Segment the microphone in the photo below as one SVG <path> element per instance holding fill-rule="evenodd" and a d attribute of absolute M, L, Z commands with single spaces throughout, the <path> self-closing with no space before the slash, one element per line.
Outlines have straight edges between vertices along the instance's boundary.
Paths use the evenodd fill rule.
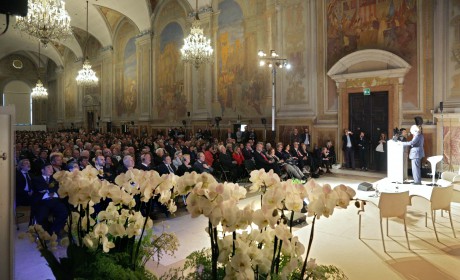
<path fill-rule="evenodd" d="M 439 105 L 439 109 L 442 114 L 443 111 L 443 102 L 441 101 Z"/>

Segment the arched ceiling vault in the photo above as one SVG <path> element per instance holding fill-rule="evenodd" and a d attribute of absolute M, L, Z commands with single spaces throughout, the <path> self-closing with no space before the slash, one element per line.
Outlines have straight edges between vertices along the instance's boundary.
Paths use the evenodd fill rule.
<path fill-rule="evenodd" d="M 114 34 L 113 26 L 117 26 L 117 16 L 120 20 L 124 17 L 128 18 L 137 28 L 139 32 L 143 32 L 151 30 L 151 19 L 156 6 L 167 0 L 88 0 L 89 4 L 88 17 L 89 33 L 99 42 L 102 47 L 112 46 Z M 37 39 L 20 32 L 14 28 L 15 22 L 15 17 L 10 17 L 10 25 L 8 30 L 4 35 L 0 36 L 0 59 L 11 54 L 18 52 L 25 51 L 37 52 L 38 48 Z M 63 67 L 63 47 L 67 48 L 78 58 L 83 58 L 84 54 L 84 46 L 78 43 L 76 38 L 73 36 L 61 42 L 55 46 L 51 44 L 45 49 L 42 48 L 42 55 L 53 61 L 59 67 Z M 86 1 L 66 0 L 66 9 L 71 19 L 71 25 L 79 29 L 86 31 Z M 0 33 L 6 28 L 6 17 L 0 14 Z M 199 8 L 206 6 L 211 6 L 212 0 L 199 0 L 198 3 Z M 182 0 L 188 2 L 191 8 L 195 9 L 195 0 Z"/>

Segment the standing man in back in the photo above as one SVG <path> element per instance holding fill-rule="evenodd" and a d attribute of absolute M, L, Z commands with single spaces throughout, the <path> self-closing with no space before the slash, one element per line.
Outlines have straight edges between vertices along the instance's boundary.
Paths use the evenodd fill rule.
<path fill-rule="evenodd" d="M 345 167 L 353 169 L 355 169 L 354 153 L 355 145 L 353 137 L 353 133 L 347 129 L 344 130 L 344 134 L 342 137 L 342 150 L 344 151 L 345 161 Z"/>

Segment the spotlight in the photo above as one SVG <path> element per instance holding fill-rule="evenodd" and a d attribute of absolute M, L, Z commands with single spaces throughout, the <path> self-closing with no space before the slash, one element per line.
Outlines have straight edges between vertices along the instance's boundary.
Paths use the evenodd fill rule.
<path fill-rule="evenodd" d="M 261 50 L 258 51 L 258 56 L 260 57 L 264 57 L 267 55 Z"/>
<path fill-rule="evenodd" d="M 259 66 L 265 66 L 265 64 L 266 64 L 264 60 L 262 60 L 259 62 Z"/>

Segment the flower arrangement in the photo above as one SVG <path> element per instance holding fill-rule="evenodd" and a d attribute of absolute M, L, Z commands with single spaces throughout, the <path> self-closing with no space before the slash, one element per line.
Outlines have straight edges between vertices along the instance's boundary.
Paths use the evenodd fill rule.
<path fill-rule="evenodd" d="M 337 206 L 346 208 L 355 194 L 353 189 L 343 185 L 332 188 L 328 185 L 321 186 L 312 180 L 305 184 L 296 184 L 290 180 L 282 182 L 276 173 L 257 170 L 251 172 L 250 180 L 253 184 L 250 188 L 251 192 L 262 191 L 260 208 L 256 209 L 252 204 L 240 209 L 238 205 L 239 199 L 246 197 L 246 189 L 231 183 L 218 183 L 212 176 L 206 175 L 187 174 L 177 180 L 179 192 L 190 192 L 187 201 L 187 208 L 193 218 L 203 215 L 208 218 L 208 225 L 206 229 L 210 237 L 211 249 L 192 253 L 188 258 L 183 269 L 173 269 L 161 279 L 347 279 L 342 271 L 334 266 L 325 266 L 317 265 L 314 259 L 308 259 L 312 245 L 315 221 L 322 216 L 329 217 Z M 306 256 L 302 257 L 306 248 L 292 232 L 292 226 L 288 226 L 288 219 L 292 223 L 294 212 L 300 212 L 304 205 L 304 200 L 308 200 L 308 216 L 314 216 Z"/>
<path fill-rule="evenodd" d="M 98 277 L 110 279 L 155 279 L 154 275 L 144 269 L 145 262 L 151 258 L 159 260 L 163 254 L 173 254 L 177 249 L 178 241 L 175 235 L 164 231 L 158 235 L 153 234 L 153 222 L 148 216 L 152 206 L 153 198 L 158 197 L 159 202 L 168 206 L 169 211 L 173 213 L 177 208 L 174 202 L 175 192 L 173 191 L 176 179 L 174 175 L 167 175 L 159 176 L 156 171 L 129 170 L 115 179 L 115 184 L 98 178 L 99 173 L 95 168 L 88 166 L 82 171 L 75 171 L 71 172 L 63 171 L 57 173 L 53 176 L 60 184 L 58 191 L 59 197 L 68 199 L 69 213 L 67 228 L 67 236 L 61 240 L 61 245 L 67 247 L 67 256 L 59 259 L 53 254 L 58 244 L 57 236 L 48 234 L 40 225 L 31 226 L 28 231 L 31 239 L 37 242 L 38 248 L 50 267 L 57 279 L 72 279 L 77 278 L 98 279 Z"/>
<path fill-rule="evenodd" d="M 183 268 L 173 269 L 160 279 L 347 279 L 342 271 L 334 266 L 317 265 L 315 259 L 308 259 L 313 240 L 316 219 L 331 216 L 337 206 L 346 208 L 355 194 L 354 190 L 344 185 L 333 188 L 329 185 L 322 186 L 312 180 L 302 185 L 291 180 L 282 182 L 276 173 L 259 170 L 252 171 L 250 192 L 261 192 L 260 208 L 253 204 L 240 208 L 239 201 L 246 196 L 247 190 L 237 184 L 217 182 L 210 174 L 187 173 L 183 176 L 166 175 L 160 176 L 154 171 L 130 170 L 118 176 L 113 184 L 97 178 L 98 171 L 88 166 L 84 171 L 56 173 L 55 178 L 61 185 L 58 191 L 60 197 L 67 197 L 71 210 L 68 223 L 68 236 L 60 242 L 67 245 L 67 257 L 58 260 L 51 251 L 57 244 L 57 237 L 46 232 L 38 225 L 28 228 L 31 238 L 38 241 L 38 247 L 58 279 L 89 278 L 102 277 L 112 279 L 154 279 L 153 275 L 144 269 L 145 261 L 152 257 L 160 259 L 163 254 L 173 254 L 179 244 L 174 234 L 164 233 L 157 237 L 151 230 L 153 222 L 142 214 L 143 210 L 149 212 L 155 197 L 173 213 L 177 209 L 173 199 L 178 195 L 187 195 L 187 209 L 193 219 L 202 215 L 208 218 L 207 232 L 210 239 L 211 248 L 196 252 L 188 257 Z M 308 245 L 304 246 L 292 232 L 293 213 L 302 211 L 305 201 L 309 201 L 307 215 L 313 218 Z M 96 214 L 95 206 L 105 202 L 107 206 Z"/>

